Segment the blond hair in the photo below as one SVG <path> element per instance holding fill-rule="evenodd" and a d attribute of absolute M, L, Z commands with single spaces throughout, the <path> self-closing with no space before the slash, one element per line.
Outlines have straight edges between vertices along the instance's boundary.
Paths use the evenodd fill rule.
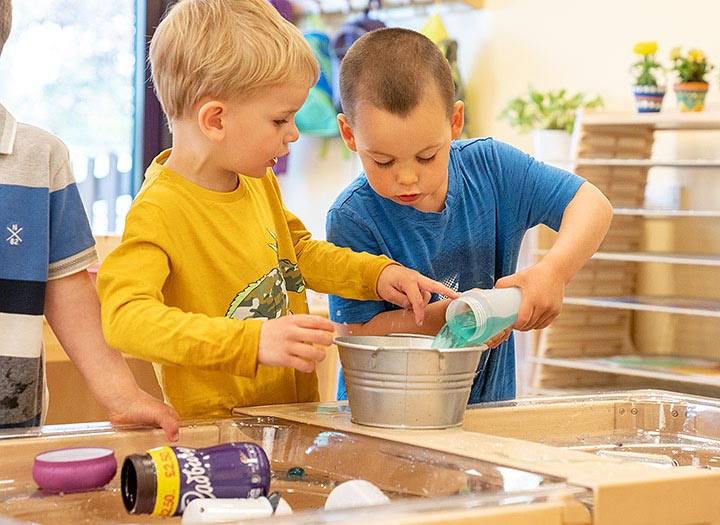
<path fill-rule="evenodd" d="M 267 0 L 181 0 L 169 11 L 154 33 L 150 46 L 149 57 L 154 87 L 169 122 L 187 116 L 197 102 L 206 97 L 233 100 L 250 95 L 262 89 L 289 81 L 305 83 L 310 87 L 318 80 L 319 67 L 310 47 L 298 29 L 282 17 Z"/>
<path fill-rule="evenodd" d="M 445 110 L 449 120 L 452 116 L 455 99 L 455 90 L 449 63 L 441 51 L 430 39 L 418 32 L 402 28 L 383 28 L 367 32 L 351 46 L 342 61 L 339 79 L 342 109 L 351 123 L 359 103 L 366 102 L 377 108 L 402 117 L 409 115 L 418 105 L 426 94 L 437 97 Z"/>
<path fill-rule="evenodd" d="M 2 52 L 4 45 L 8 39 L 11 30 L 12 20 L 12 5 L 11 0 L 0 0 L 0 54 Z"/>

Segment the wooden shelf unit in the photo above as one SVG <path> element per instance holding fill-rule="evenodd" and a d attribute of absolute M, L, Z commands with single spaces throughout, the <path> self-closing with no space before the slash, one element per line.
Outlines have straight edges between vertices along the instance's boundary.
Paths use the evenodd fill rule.
<path fill-rule="evenodd" d="M 641 369 L 623 364 L 618 356 L 641 356 L 656 353 L 669 356 L 699 354 L 710 362 L 720 360 L 720 349 L 715 346 L 716 333 L 720 333 L 720 293 L 714 284 L 720 271 L 720 249 L 716 239 L 702 240 L 702 233 L 693 230 L 692 222 L 716 226 L 720 210 L 698 209 L 683 205 L 676 209 L 654 209 L 646 207 L 645 192 L 649 170 L 688 170 L 694 175 L 702 170 L 720 173 L 720 159 L 673 159 L 665 151 L 653 152 L 657 131 L 720 131 L 720 112 L 686 113 L 673 112 L 640 114 L 636 113 L 588 112 L 578 115 L 574 136 L 573 170 L 597 186 L 612 202 L 615 212 L 610 231 L 597 253 L 576 276 L 566 289 L 563 311 L 551 326 L 540 333 L 533 358 L 530 391 L 538 392 L 617 388 L 651 388 L 659 385 L 676 390 L 720 396 L 720 375 L 709 369 L 708 374 L 686 375 L 654 369 Z M 555 235 L 546 229 L 539 234 L 539 248 L 550 247 Z M 678 250 L 678 245 L 689 244 L 701 250 Z M 677 242 L 677 237 L 694 237 L 694 243 Z M 684 294 L 682 279 L 692 282 Z M 704 278 L 709 282 L 706 290 L 701 283 Z M 536 255 L 541 256 L 547 250 L 539 249 Z"/>

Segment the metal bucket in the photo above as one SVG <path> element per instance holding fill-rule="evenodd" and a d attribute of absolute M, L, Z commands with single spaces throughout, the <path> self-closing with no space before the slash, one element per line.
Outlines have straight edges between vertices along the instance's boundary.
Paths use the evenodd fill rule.
<path fill-rule="evenodd" d="M 337 336 L 334 341 L 339 350 L 351 412 L 351 420 L 355 423 L 377 427 L 423 429 L 439 429 L 461 425 L 472 384 L 482 351 L 488 348 L 484 345 L 454 349 L 431 349 L 433 337 L 414 335 L 394 335 L 390 336 Z"/>

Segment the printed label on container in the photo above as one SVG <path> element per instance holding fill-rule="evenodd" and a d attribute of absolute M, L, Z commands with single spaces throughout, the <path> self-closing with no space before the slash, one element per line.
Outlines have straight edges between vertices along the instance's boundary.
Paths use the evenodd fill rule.
<path fill-rule="evenodd" d="M 175 515 L 178 506 L 181 480 L 179 466 L 176 454 L 171 447 L 164 446 L 148 450 L 148 452 L 153 459 L 156 467 L 157 481 L 157 492 L 155 504 L 152 515 L 167 517 Z"/>
<path fill-rule="evenodd" d="M 267 495 L 270 482 L 270 470 L 267 456 L 262 448 L 252 443 L 228 443 L 204 449 L 198 449 L 179 447 L 165 447 L 149 451 L 156 464 L 158 483 L 157 497 L 153 515 L 169 516 L 182 514 L 190 501 L 200 498 L 206 499 L 225 498 L 255 498 Z"/>

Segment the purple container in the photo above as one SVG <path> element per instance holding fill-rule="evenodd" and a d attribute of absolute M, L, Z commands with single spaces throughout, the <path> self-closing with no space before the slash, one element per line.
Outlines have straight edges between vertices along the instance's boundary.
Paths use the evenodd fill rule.
<path fill-rule="evenodd" d="M 37 455 L 34 460 L 32 471 L 32 475 L 41 490 L 54 493 L 68 493 L 99 489 L 109 483 L 116 473 L 117 469 L 117 463 L 113 449 L 101 447 L 76 447 L 48 451 Z"/>
<path fill-rule="evenodd" d="M 160 516 L 181 515 L 190 501 L 200 498 L 255 498 L 267 495 L 270 483 L 270 469 L 268 459 L 263 449 L 254 443 L 233 442 L 202 449 L 178 447 L 162 447 L 151 449 L 143 454 L 134 454 L 126 457 L 121 472 L 122 497 L 126 510 L 132 514 L 150 514 Z"/>

